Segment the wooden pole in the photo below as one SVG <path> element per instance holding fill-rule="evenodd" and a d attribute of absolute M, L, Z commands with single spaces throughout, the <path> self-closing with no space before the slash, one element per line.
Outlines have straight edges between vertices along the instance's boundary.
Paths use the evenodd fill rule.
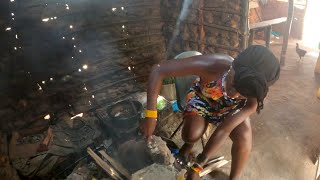
<path fill-rule="evenodd" d="M 285 59 L 288 43 L 290 33 L 291 29 L 292 22 L 294 10 L 294 0 L 289 0 L 288 3 L 288 13 L 286 25 L 286 30 L 283 39 L 282 52 L 281 50 L 280 62 L 281 66 L 284 66 L 285 64 Z"/>
<path fill-rule="evenodd" d="M 241 14 L 242 14 L 241 19 L 242 24 L 241 29 L 242 36 L 241 47 L 241 51 L 247 48 L 248 44 L 249 27 L 249 22 L 248 18 L 249 10 L 249 0 L 243 0 L 242 2 L 241 0 L 241 5 L 242 9 Z"/>

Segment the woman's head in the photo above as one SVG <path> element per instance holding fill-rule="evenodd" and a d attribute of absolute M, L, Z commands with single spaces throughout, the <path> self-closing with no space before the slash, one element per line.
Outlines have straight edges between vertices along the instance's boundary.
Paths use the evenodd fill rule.
<path fill-rule="evenodd" d="M 276 81 L 279 79 L 280 71 L 280 67 L 279 62 L 272 52 L 267 48 L 263 46 L 258 45 L 250 46 L 238 55 L 235 59 L 232 65 L 235 72 L 234 76 L 234 80 L 233 84 L 235 89 L 242 95 L 248 97 L 252 97 L 256 98 L 258 103 L 257 112 L 259 113 L 262 108 L 263 110 L 263 101 L 266 96 L 268 92 L 268 87 L 272 85 Z"/>

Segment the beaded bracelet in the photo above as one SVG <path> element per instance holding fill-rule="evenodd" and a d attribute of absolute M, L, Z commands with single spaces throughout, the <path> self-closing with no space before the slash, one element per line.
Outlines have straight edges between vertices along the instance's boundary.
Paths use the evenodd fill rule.
<path fill-rule="evenodd" d="M 197 163 L 194 163 L 191 167 L 192 170 L 198 173 L 200 173 L 203 169 L 201 165 Z"/>

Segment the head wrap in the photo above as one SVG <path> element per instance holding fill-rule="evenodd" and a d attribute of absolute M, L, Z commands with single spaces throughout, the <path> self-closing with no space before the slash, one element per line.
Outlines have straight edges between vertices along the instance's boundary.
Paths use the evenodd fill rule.
<path fill-rule="evenodd" d="M 278 80 L 280 75 L 280 65 L 278 60 L 272 52 L 267 48 L 263 46 L 257 45 L 250 46 L 238 55 L 233 62 L 232 65 L 235 71 L 234 82 L 234 86 L 237 91 L 242 95 L 248 97 L 255 97 L 258 103 L 257 112 L 259 113 L 263 108 L 263 101 L 266 96 L 268 92 L 268 87 Z"/>

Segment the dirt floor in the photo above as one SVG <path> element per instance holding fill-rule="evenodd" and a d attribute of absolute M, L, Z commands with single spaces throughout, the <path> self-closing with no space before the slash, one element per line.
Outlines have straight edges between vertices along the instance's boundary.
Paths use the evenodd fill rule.
<path fill-rule="evenodd" d="M 271 88 L 265 103 L 265 107 L 259 115 L 256 114 L 251 117 L 252 121 L 253 135 L 253 149 L 248 163 L 242 175 L 242 180 L 311 180 L 315 178 L 316 166 L 313 162 L 320 148 L 320 100 L 316 96 L 316 90 L 320 87 L 315 80 L 314 73 L 315 64 L 319 53 L 317 49 L 312 49 L 304 48 L 301 42 L 300 47 L 309 51 L 301 63 L 297 64 L 298 56 L 295 51 L 295 44 L 298 40 L 290 40 L 288 47 L 285 67 L 282 67 L 281 74 L 279 81 Z M 231 163 L 221 168 L 219 172 L 213 174 L 212 179 L 228 179 L 228 175 L 230 171 Z M 224 155 L 226 159 L 231 160 L 231 141 L 229 139 L 217 155 Z M 275 54 L 280 58 L 281 47 L 281 43 L 273 42 L 270 47 Z M 197 147 L 197 151 L 201 151 L 200 142 Z M 257 44 L 264 43 L 255 41 Z M 176 140 L 181 137 L 175 137 Z"/>
<path fill-rule="evenodd" d="M 281 75 L 279 81 L 271 88 L 265 103 L 265 107 L 260 115 L 254 115 L 251 117 L 252 121 L 253 135 L 253 147 L 249 162 L 242 176 L 243 180 L 251 180 L 255 179 L 264 180 L 311 180 L 315 178 L 316 167 L 313 162 L 320 148 L 320 101 L 316 96 L 316 91 L 320 86 L 315 80 L 314 73 L 314 68 L 319 52 L 315 49 L 304 48 L 302 43 L 300 46 L 308 51 L 308 53 L 300 64 L 295 63 L 299 58 L 295 51 L 295 46 L 296 40 L 290 40 L 288 48 L 285 66 L 281 69 Z M 230 159 L 231 140 L 228 142 L 220 152 Z M 281 44 L 275 43 L 271 45 L 272 51 L 279 57 L 281 50 Z M 228 174 L 230 170 L 230 164 L 222 170 Z"/>

